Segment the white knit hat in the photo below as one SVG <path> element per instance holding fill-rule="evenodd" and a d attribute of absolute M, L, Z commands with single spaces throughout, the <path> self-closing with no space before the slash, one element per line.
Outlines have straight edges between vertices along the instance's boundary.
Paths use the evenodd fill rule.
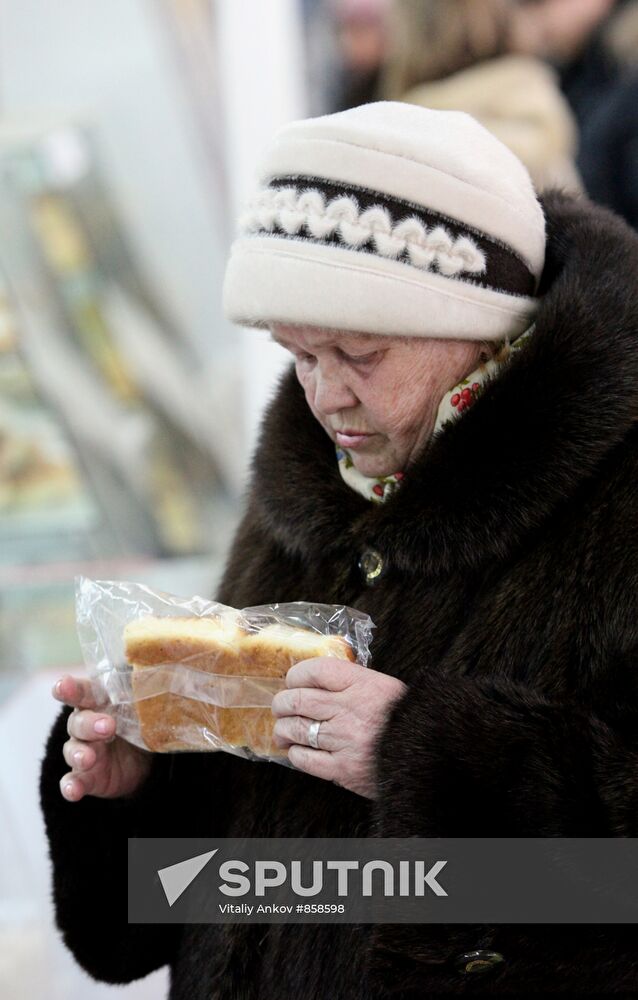
<path fill-rule="evenodd" d="M 397 102 L 378 102 L 334 114 L 288 124 L 277 133 L 259 168 L 259 188 L 240 220 L 240 236 L 233 244 L 224 282 L 224 310 L 229 319 L 243 326 L 267 327 L 274 322 L 371 333 L 485 340 L 514 339 L 532 323 L 537 301 L 534 297 L 543 267 L 545 252 L 545 220 L 527 171 L 514 154 L 469 115 L 459 112 L 436 111 Z"/>

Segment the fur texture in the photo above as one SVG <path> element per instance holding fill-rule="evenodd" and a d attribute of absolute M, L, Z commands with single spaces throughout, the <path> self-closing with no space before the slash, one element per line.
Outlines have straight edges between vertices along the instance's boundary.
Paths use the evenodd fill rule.
<path fill-rule="evenodd" d="M 91 975 L 112 982 L 127 982 L 169 962 L 172 968 L 171 1000 L 422 1000 L 439 995 L 612 995 L 638 998 L 638 936 L 633 926 L 230 925 L 223 927 L 140 927 L 126 924 L 126 836 L 638 836 L 638 503 L 635 486 L 638 457 L 638 240 L 616 216 L 554 194 L 545 200 L 550 245 L 536 335 L 461 419 L 437 437 L 389 502 L 373 506 L 345 485 L 338 472 L 333 446 L 308 409 L 293 372 L 287 373 L 264 421 L 246 514 L 236 536 L 217 599 L 237 607 L 295 599 L 347 604 L 369 612 L 376 624 L 371 666 L 404 679 L 410 689 L 391 711 L 376 748 L 379 795 L 373 802 L 294 770 L 220 754 L 158 755 L 151 779 L 135 800 L 66 802 L 59 795 L 66 708 L 50 735 L 42 767 L 41 794 L 53 865 L 53 888 L 59 928 L 77 960 Z M 455 956 L 480 947 L 500 951 L 506 960 L 487 973 L 464 976 L 455 969 Z M 357 562 L 369 546 L 381 553 L 386 568 L 374 587 L 366 587 Z"/>

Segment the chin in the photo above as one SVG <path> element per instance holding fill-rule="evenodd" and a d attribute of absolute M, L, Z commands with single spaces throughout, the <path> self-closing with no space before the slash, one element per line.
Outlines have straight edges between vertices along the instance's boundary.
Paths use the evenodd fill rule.
<path fill-rule="evenodd" d="M 371 458 L 367 460 L 364 457 L 356 456 L 350 453 L 355 467 L 361 474 L 369 478 L 380 478 L 391 475 L 397 470 L 395 469 L 389 470 L 387 464 L 379 460 L 375 460 Z"/>

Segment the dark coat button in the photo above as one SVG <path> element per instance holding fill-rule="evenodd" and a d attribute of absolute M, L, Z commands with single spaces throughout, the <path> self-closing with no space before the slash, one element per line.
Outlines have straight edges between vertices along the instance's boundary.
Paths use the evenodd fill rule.
<path fill-rule="evenodd" d="M 484 972 L 504 961 L 504 956 L 500 953 L 494 951 L 484 950 L 477 950 L 464 953 L 458 956 L 455 960 L 455 964 L 458 970 L 464 974 L 474 974 Z"/>
<path fill-rule="evenodd" d="M 372 548 L 364 551 L 359 560 L 358 565 L 368 586 L 373 586 L 382 574 L 384 570 L 384 561 L 379 552 Z"/>

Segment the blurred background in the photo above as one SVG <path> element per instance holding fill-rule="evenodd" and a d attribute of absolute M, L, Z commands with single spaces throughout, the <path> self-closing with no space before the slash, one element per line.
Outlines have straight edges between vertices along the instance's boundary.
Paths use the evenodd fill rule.
<path fill-rule="evenodd" d="M 638 0 L 118 0 L 5 0 L 0 10 L 0 746 L 0 997 L 51 1000 L 107 996 L 158 998 L 166 995 L 166 970 L 123 989 L 92 982 L 75 964 L 53 927 L 46 845 L 37 799 L 39 765 L 46 736 L 59 707 L 49 692 L 61 672 L 83 672 L 75 625 L 74 577 L 133 580 L 179 595 L 213 597 L 236 524 L 259 420 L 286 357 L 262 332 L 231 329 L 220 312 L 223 273 L 238 210 L 253 188 L 255 162 L 276 128 L 287 121 L 386 99 L 470 112 L 525 162 L 539 192 L 555 184 L 575 194 L 584 192 L 638 224 Z"/>

